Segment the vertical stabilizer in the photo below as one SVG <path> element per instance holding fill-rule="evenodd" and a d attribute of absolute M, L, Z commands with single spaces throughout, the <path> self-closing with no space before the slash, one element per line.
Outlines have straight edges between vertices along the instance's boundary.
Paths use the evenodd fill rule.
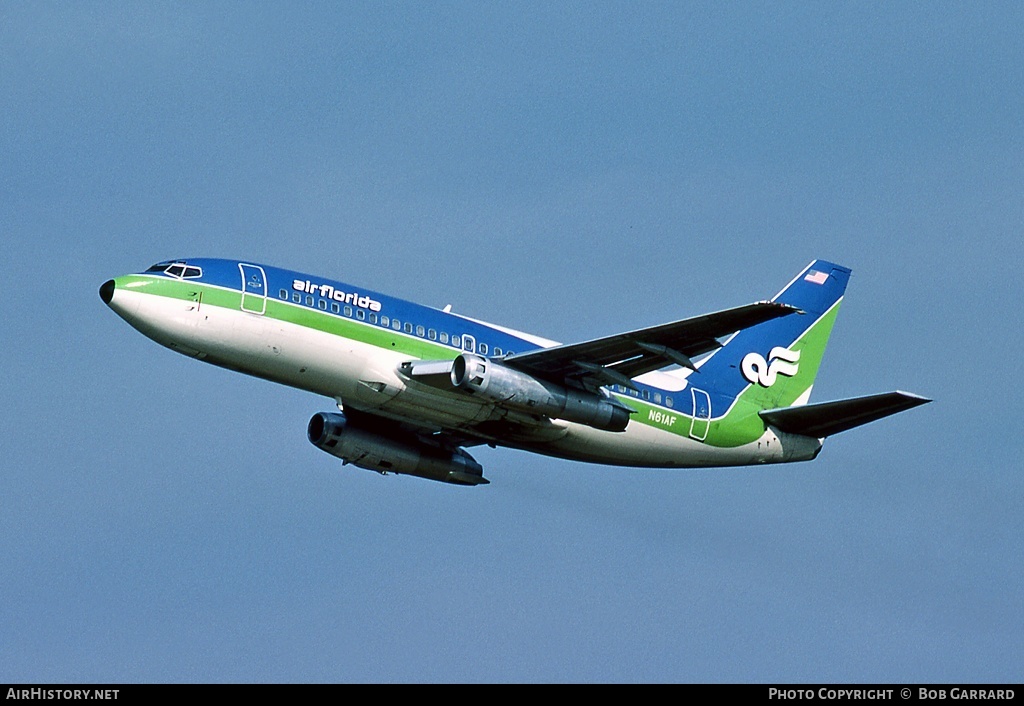
<path fill-rule="evenodd" d="M 773 300 L 800 308 L 802 314 L 779 318 L 738 332 L 722 347 L 700 365 L 698 374 L 691 377 L 691 381 L 713 391 L 727 401 L 739 398 L 761 409 L 767 409 L 806 404 L 851 273 L 848 268 L 822 260 L 816 260 L 797 275 Z"/>

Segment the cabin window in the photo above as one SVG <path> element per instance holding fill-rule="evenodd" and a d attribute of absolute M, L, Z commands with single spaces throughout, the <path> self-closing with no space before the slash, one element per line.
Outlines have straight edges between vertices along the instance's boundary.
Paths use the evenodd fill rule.
<path fill-rule="evenodd" d="M 369 315 L 369 322 L 375 325 L 378 321 L 378 317 L 376 313 L 371 312 Z"/>
<path fill-rule="evenodd" d="M 499 347 L 495 347 L 494 350 L 494 355 L 497 356 L 501 356 L 502 354 L 502 349 Z"/>
<path fill-rule="evenodd" d="M 437 337 L 437 333 L 435 329 L 428 329 L 427 334 L 428 339 L 434 341 Z"/>
<path fill-rule="evenodd" d="M 292 297 L 292 301 L 295 303 L 301 303 L 301 295 L 298 293 L 293 293 Z"/>
<path fill-rule="evenodd" d="M 420 325 L 416 325 L 416 335 L 420 337 L 426 336 L 425 335 L 425 330 L 424 326 Z"/>
<path fill-rule="evenodd" d="M 392 319 L 392 328 L 397 331 L 402 329 L 401 328 L 401 322 L 397 319 Z"/>
<path fill-rule="evenodd" d="M 365 311 L 361 309 L 357 309 L 356 312 L 356 318 L 360 320 L 365 320 Z"/>
<path fill-rule="evenodd" d="M 347 304 L 344 308 L 344 315 L 347 317 L 351 317 L 353 313 L 352 307 L 348 305 Z"/>
<path fill-rule="evenodd" d="M 390 323 L 390 320 L 388 316 L 381 315 L 380 319 L 380 323 L 382 327 L 388 327 Z"/>
<path fill-rule="evenodd" d="M 650 391 L 646 389 L 645 388 L 642 392 L 643 399 L 646 400 L 650 400 Z"/>
<path fill-rule="evenodd" d="M 660 405 L 662 401 L 662 397 L 660 393 L 654 393 L 654 402 Z"/>
<path fill-rule="evenodd" d="M 451 345 L 457 348 L 461 348 L 461 341 L 460 336 L 456 335 L 452 335 L 451 340 Z"/>
<path fill-rule="evenodd" d="M 317 303 L 318 308 L 322 310 L 326 311 L 327 307 L 327 301 L 323 299 L 319 299 Z"/>
<path fill-rule="evenodd" d="M 439 339 L 441 343 L 446 344 L 448 343 L 449 337 L 448 333 L 442 331 L 439 335 Z"/>
<path fill-rule="evenodd" d="M 305 299 L 305 302 L 307 306 L 313 306 L 314 301 L 312 296 L 308 295 L 307 295 Z"/>
<path fill-rule="evenodd" d="M 285 300 L 289 299 L 288 298 L 288 291 L 285 289 L 280 289 L 279 291 L 279 295 L 280 299 Z"/>
<path fill-rule="evenodd" d="M 406 322 L 404 326 L 404 329 L 406 333 L 410 333 L 411 334 L 413 330 L 413 326 L 410 322 Z"/>
<path fill-rule="evenodd" d="M 488 345 L 485 343 L 480 343 L 478 347 L 480 353 L 484 355 L 488 354 Z"/>
<path fill-rule="evenodd" d="M 338 302 L 332 302 L 331 304 L 331 308 L 332 312 L 336 314 L 340 313 L 340 306 Z"/>
<path fill-rule="evenodd" d="M 666 404 L 669 408 L 673 407 L 673 398 L 671 397 L 666 397 L 665 402 L 666 400 Z"/>

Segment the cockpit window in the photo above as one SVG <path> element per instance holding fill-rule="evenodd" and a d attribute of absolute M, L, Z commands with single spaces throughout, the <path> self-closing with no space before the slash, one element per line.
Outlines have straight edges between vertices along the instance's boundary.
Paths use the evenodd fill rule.
<path fill-rule="evenodd" d="M 202 269 L 196 266 L 189 266 L 183 263 L 175 263 L 171 264 L 166 264 L 156 265 L 148 271 L 162 271 L 171 276 L 179 278 L 198 278 L 202 276 Z"/>
<path fill-rule="evenodd" d="M 149 267 L 146 272 L 160 273 L 166 271 L 170 264 L 171 263 L 158 263 L 160 264 L 155 264 Z"/>

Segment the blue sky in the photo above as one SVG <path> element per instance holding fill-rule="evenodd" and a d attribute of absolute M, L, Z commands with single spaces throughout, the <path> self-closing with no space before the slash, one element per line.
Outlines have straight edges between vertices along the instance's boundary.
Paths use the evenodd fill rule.
<path fill-rule="evenodd" d="M 3 3 L 0 7 L 0 266 L 6 282 L 0 424 L 0 682 L 395 681 L 924 682 L 1020 681 L 1024 636 L 1019 358 L 1024 168 L 1024 12 L 1017 3 L 194 3 Z M 666 471 L 591 466 L 505 450 L 473 450 L 493 484 L 471 490 L 344 467 L 306 442 L 305 423 L 327 400 L 194 362 L 157 346 L 126 326 L 96 296 L 102 281 L 164 259 L 191 256 L 246 258 L 328 276 L 565 341 L 586 339 L 770 297 L 810 260 L 822 256 L 855 272 L 814 392 L 818 401 L 901 388 L 936 398 L 930 405 L 831 439 L 814 463 L 749 469 Z"/>

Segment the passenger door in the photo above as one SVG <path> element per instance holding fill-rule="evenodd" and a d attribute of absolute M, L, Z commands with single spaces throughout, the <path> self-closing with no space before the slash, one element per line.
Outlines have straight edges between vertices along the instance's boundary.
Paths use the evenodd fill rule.
<path fill-rule="evenodd" d="M 239 263 L 242 280 L 242 286 L 241 309 L 248 312 L 261 315 L 265 313 L 266 307 L 266 274 L 261 266 Z"/>

